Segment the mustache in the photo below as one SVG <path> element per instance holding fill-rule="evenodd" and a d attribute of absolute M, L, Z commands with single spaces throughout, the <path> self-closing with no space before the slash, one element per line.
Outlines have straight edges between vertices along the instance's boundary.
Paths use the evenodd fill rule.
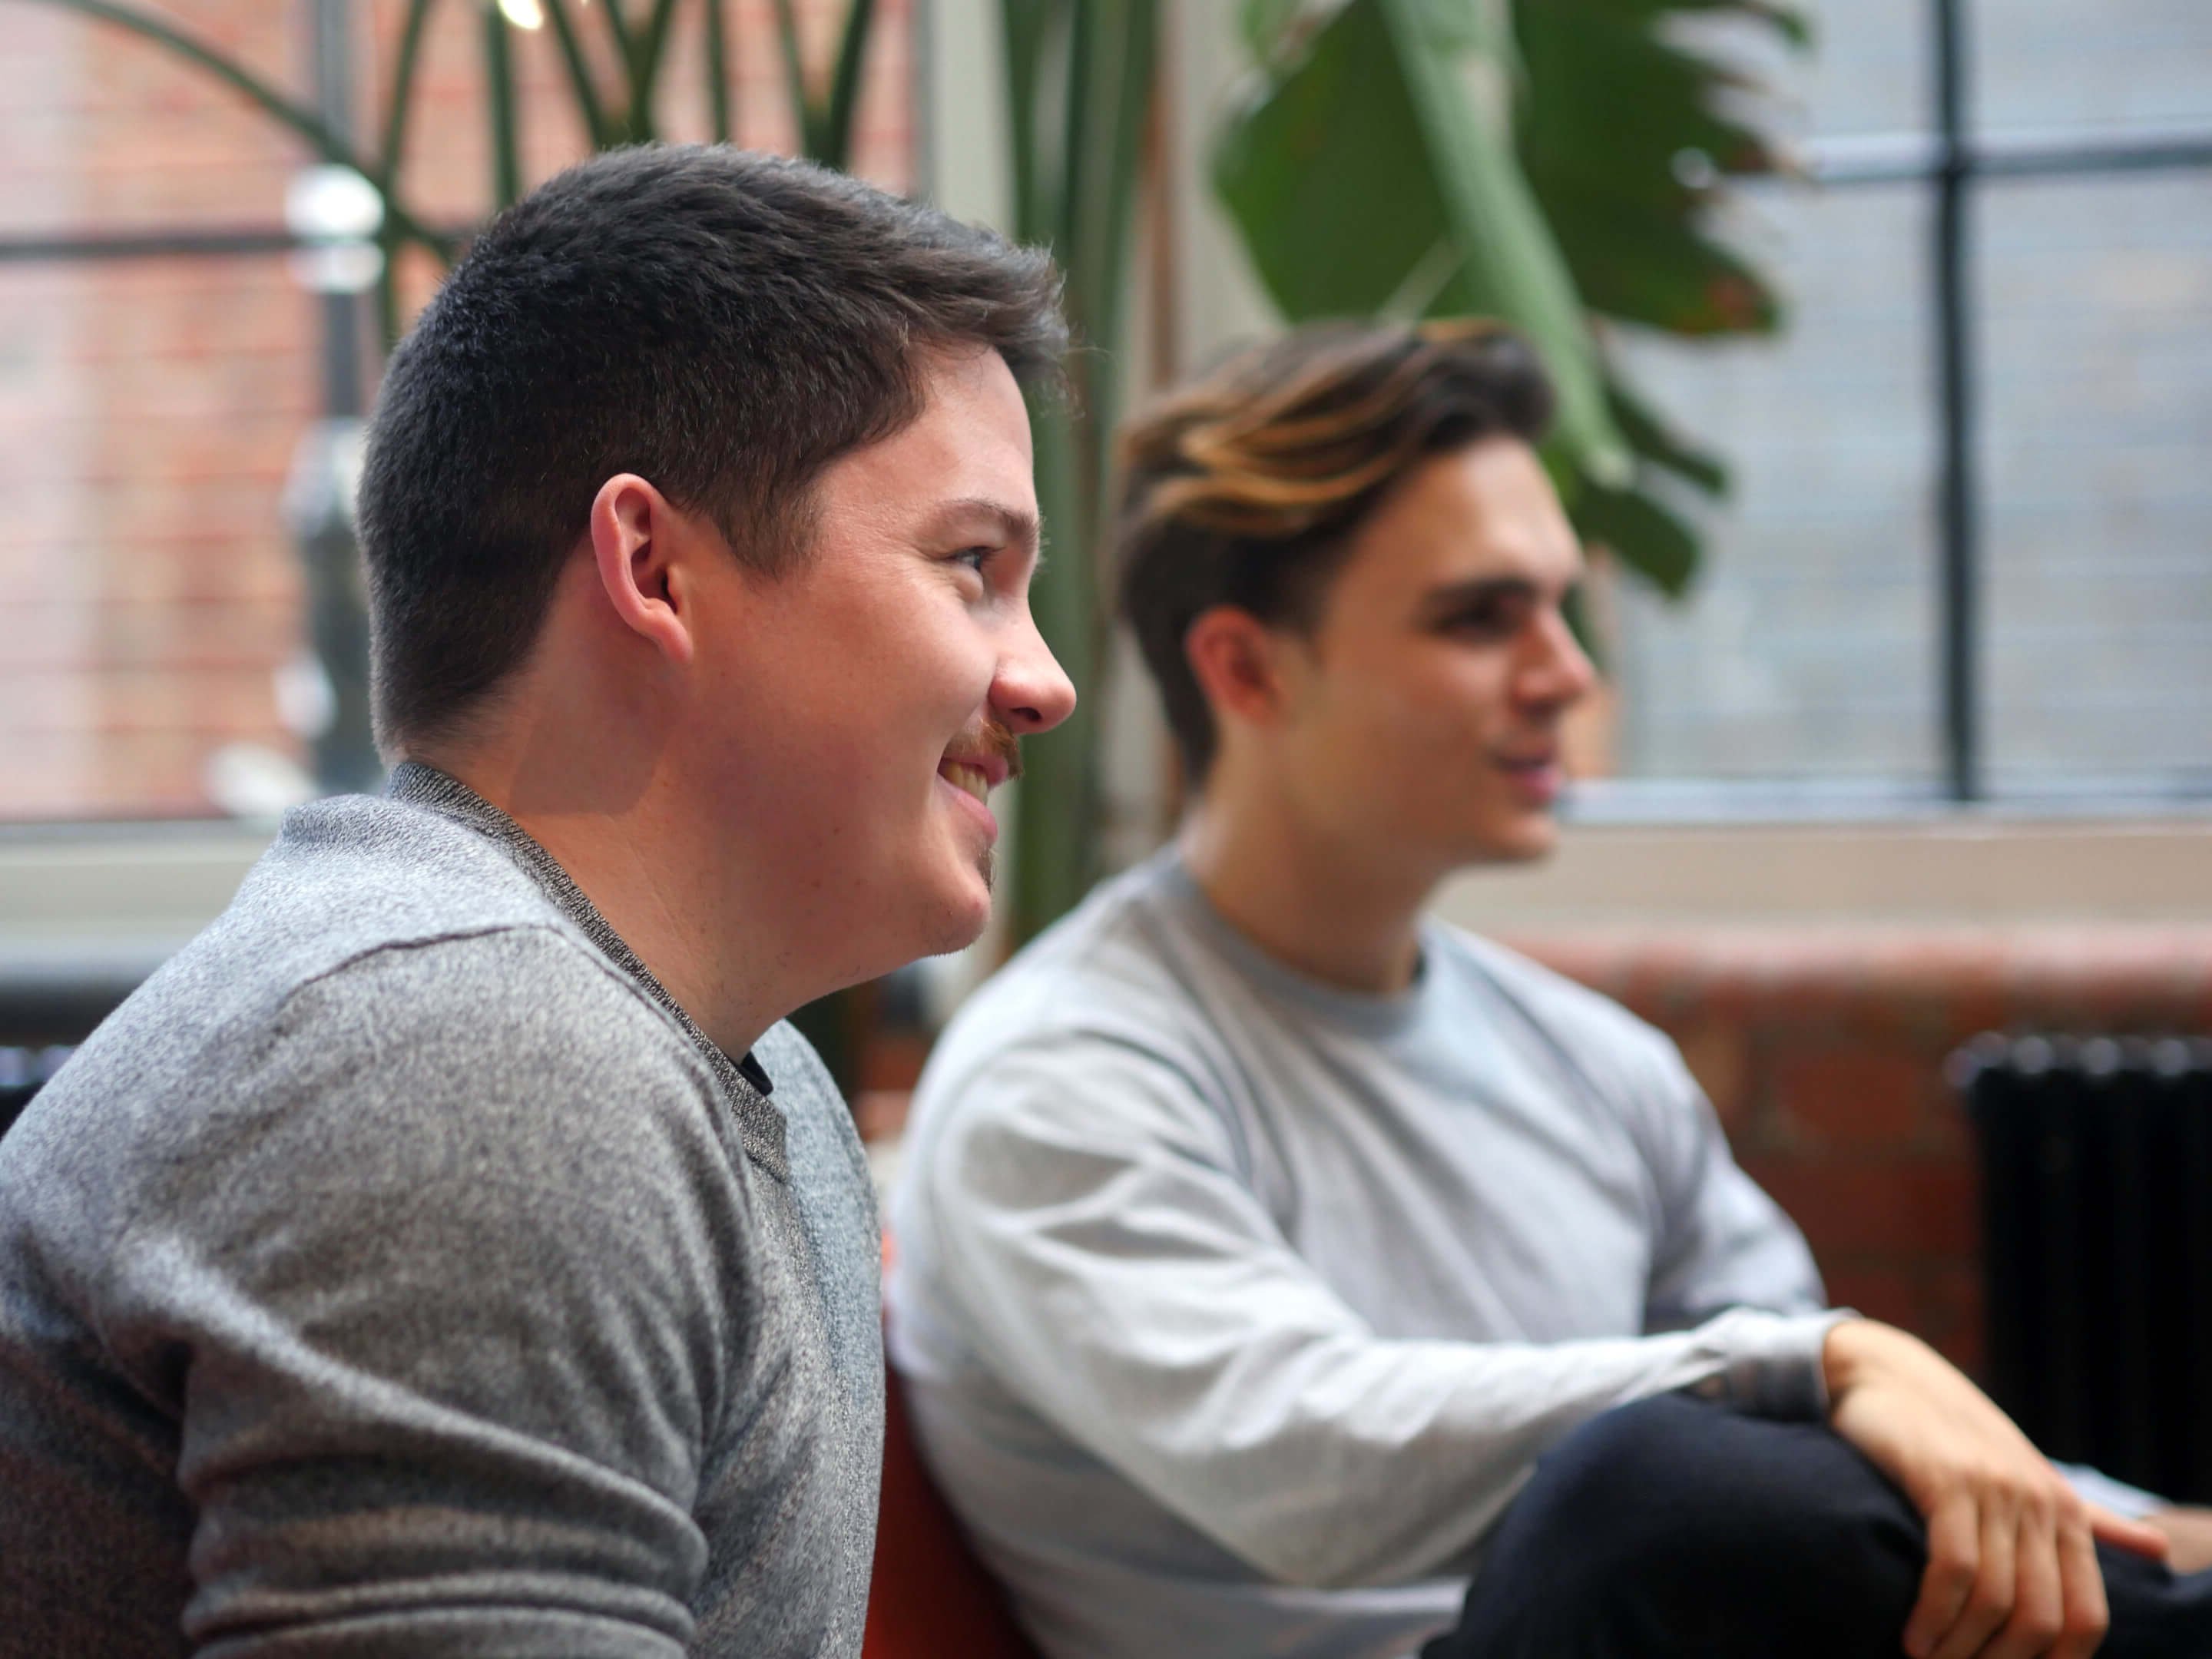
<path fill-rule="evenodd" d="M 976 747 L 989 757 L 1004 760 L 1006 765 L 1006 781 L 1010 782 L 1021 778 L 1023 768 L 1018 738 L 1009 726 L 994 718 L 985 720 L 979 732 Z"/>

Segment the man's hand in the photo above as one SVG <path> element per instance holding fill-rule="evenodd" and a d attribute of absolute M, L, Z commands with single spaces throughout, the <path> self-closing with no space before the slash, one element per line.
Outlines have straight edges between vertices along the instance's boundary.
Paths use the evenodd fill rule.
<path fill-rule="evenodd" d="M 2144 1517 L 2146 1522 L 2161 1534 L 2168 1542 L 2168 1565 L 2176 1574 L 2190 1574 L 2212 1569 L 2212 1508 L 2179 1506 L 2158 1510 Z"/>
<path fill-rule="evenodd" d="M 2100 1539 L 2157 1558 L 2166 1554 L 2166 1540 L 2156 1529 L 2087 1504 L 2015 1427 L 1968 1379 L 1915 1337 L 1872 1321 L 1850 1321 L 1831 1331 L 1823 1352 L 1833 1427 L 1899 1486 L 1928 1522 L 1929 1560 L 1919 1597 L 1904 1631 L 1903 1647 L 1915 1659 L 2087 1659 L 2104 1637 L 2109 1614 L 2094 1541 Z"/>

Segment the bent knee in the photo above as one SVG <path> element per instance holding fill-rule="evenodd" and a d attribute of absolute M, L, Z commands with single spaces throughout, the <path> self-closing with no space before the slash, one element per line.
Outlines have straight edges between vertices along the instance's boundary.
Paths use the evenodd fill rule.
<path fill-rule="evenodd" d="M 1646 1400 L 1606 1413 L 1573 1432 L 1543 1459 L 1515 1507 L 1528 1504 L 1547 1524 L 1601 1543 L 1612 1568 L 1630 1561 L 1669 1569 L 1683 1561 L 1764 1569 L 1774 1559 L 1855 1545 L 1889 1556 L 1917 1557 L 1921 1547 L 1917 1518 L 1904 1500 L 1855 1449 L 1824 1425 L 1755 1419 L 1678 1394 Z"/>

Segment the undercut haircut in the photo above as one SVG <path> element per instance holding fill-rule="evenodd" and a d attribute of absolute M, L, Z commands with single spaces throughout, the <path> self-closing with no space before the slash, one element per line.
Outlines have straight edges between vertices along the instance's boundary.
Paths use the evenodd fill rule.
<path fill-rule="evenodd" d="M 647 146 L 602 154 L 556 176 L 504 212 L 478 237 L 391 360 L 368 433 L 358 512 L 371 614 L 376 725 L 386 748 L 453 733 L 529 653 L 539 635 L 560 571 L 585 534 L 599 488 L 617 473 L 638 473 L 681 508 L 708 517 L 748 566 L 773 578 L 806 554 L 812 483 L 839 457 L 894 434 L 923 412 L 927 352 L 994 349 L 1025 385 L 1055 390 L 1067 336 L 1048 256 L 813 164 L 716 146 Z"/>
<path fill-rule="evenodd" d="M 1203 784 L 1218 744 L 1213 717 L 1185 652 L 1186 635 L 1198 617 L 1218 605 L 1235 605 L 1267 625 L 1310 631 L 1358 529 L 1401 479 L 1430 459 L 1500 434 L 1537 444 L 1552 420 L 1553 393 L 1534 352 L 1516 335 L 1492 323 L 1455 319 L 1401 327 L 1344 323 L 1312 325 L 1237 356 L 1126 426 L 1121 439 L 1121 495 L 1117 532 L 1121 607 L 1158 689 L 1188 783 Z"/>

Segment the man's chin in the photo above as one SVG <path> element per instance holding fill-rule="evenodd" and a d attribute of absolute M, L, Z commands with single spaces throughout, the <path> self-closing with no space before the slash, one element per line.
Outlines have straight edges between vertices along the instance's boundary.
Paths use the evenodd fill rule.
<path fill-rule="evenodd" d="M 1524 818 L 1507 825 L 1498 826 L 1475 839 L 1469 854 L 1462 862 L 1469 866 L 1526 864 L 1547 859 L 1556 851 L 1559 837 L 1558 821 L 1548 815 Z"/>
<path fill-rule="evenodd" d="M 995 868 L 994 856 L 988 848 L 965 866 L 964 878 L 957 878 L 933 909 L 930 941 L 915 953 L 916 957 L 950 954 L 965 949 L 982 935 L 990 922 Z"/>

